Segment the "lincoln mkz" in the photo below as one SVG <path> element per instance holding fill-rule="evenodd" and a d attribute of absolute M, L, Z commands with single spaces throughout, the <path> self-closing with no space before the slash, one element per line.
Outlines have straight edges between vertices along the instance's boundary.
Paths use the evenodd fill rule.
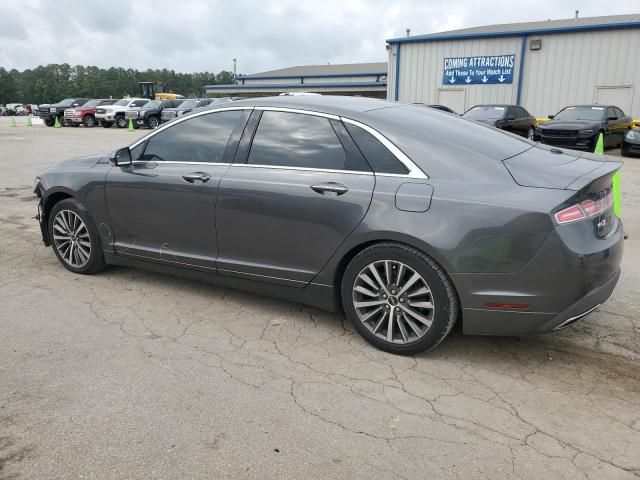
<path fill-rule="evenodd" d="M 514 335 L 548 332 L 571 325 L 609 298 L 619 278 L 624 228 L 612 208 L 612 177 L 622 164 L 604 157 L 547 146 L 432 109 L 371 99 L 321 96 L 294 96 L 236 101 L 180 117 L 114 153 L 71 159 L 54 165 L 36 179 L 41 235 L 67 270 L 82 274 L 94 274 L 109 265 L 140 267 L 294 301 L 331 311 L 343 311 L 355 328 L 370 344 L 394 354 L 412 354 L 436 347 L 459 321 L 465 334 Z"/>

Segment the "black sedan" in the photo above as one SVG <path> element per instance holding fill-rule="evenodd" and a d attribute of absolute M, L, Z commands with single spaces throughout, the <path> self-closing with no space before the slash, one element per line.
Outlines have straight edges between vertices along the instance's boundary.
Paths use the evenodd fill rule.
<path fill-rule="evenodd" d="M 623 140 L 622 149 L 622 154 L 626 156 L 640 156 L 640 128 L 635 128 L 627 132 Z"/>
<path fill-rule="evenodd" d="M 473 107 L 463 114 L 463 118 L 476 121 L 485 124 L 528 138 L 533 139 L 536 120 L 529 112 L 522 107 L 515 105 L 478 105 Z"/>
<path fill-rule="evenodd" d="M 540 124 L 535 131 L 535 139 L 545 144 L 593 152 L 600 134 L 604 135 L 604 148 L 613 148 L 621 146 L 625 135 L 632 125 L 632 118 L 625 115 L 621 109 L 615 106 L 599 105 L 578 105 L 565 107 L 555 115 L 549 115 L 550 121 Z"/>
<path fill-rule="evenodd" d="M 288 299 L 345 314 L 368 342 L 391 353 L 412 354 L 436 347 L 459 321 L 465 334 L 512 335 L 553 331 L 571 325 L 609 298 L 619 278 L 623 241 L 623 225 L 612 210 L 612 176 L 622 164 L 587 154 L 566 153 L 432 109 L 366 98 L 319 96 L 289 96 L 220 103 L 218 107 L 182 116 L 110 155 L 95 155 L 63 161 L 46 170 L 36 181 L 42 236 L 65 268 L 79 274 L 95 274 L 109 265 L 139 267 Z"/>

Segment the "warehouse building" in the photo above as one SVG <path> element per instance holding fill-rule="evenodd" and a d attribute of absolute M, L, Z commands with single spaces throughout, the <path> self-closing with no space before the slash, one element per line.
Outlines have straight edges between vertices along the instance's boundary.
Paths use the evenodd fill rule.
<path fill-rule="evenodd" d="M 389 57 L 388 99 L 410 103 L 419 102 L 445 105 L 460 113 L 477 104 L 498 103 L 519 104 L 538 117 L 554 114 L 568 104 L 614 104 L 628 114 L 640 117 L 640 14 L 636 14 L 486 26 L 426 35 L 401 37 L 387 40 Z"/>
<path fill-rule="evenodd" d="M 248 75 L 237 75 L 235 84 L 223 85 L 210 85 L 205 87 L 208 96 L 235 96 L 252 97 L 274 95 L 292 92 L 303 92 L 318 93 L 330 95 L 357 95 L 378 98 L 386 98 L 387 92 L 387 65 L 385 61 L 380 63 L 337 64 L 298 66 Z"/>

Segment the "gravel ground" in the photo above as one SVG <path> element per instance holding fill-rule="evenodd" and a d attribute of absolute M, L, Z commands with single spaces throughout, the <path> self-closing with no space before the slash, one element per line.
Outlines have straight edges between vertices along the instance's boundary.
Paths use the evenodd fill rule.
<path fill-rule="evenodd" d="M 313 478 L 386 479 L 631 479 L 640 477 L 640 248 L 640 160 L 627 159 L 623 171 L 623 213 L 627 234 L 622 279 L 612 298 L 593 314 L 571 328 L 551 335 L 522 338 L 466 337 L 455 331 L 435 352 L 408 358 L 383 354 L 364 343 L 341 316 L 286 302 L 131 269 L 113 268 L 92 277 L 73 275 L 59 264 L 52 251 L 42 245 L 35 219 L 36 199 L 31 193 L 33 176 L 57 160 L 126 145 L 143 132 L 109 129 L 25 127 L 10 128 L 8 119 L 0 117 L 0 479 L 309 479 Z"/>

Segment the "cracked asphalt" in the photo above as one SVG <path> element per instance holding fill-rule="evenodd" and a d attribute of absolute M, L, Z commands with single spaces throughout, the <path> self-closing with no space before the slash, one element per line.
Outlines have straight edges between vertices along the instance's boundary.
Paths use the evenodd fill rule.
<path fill-rule="evenodd" d="M 612 298 L 594 313 L 571 328 L 551 335 L 520 338 L 464 337 L 457 330 L 432 353 L 406 358 L 378 352 L 362 340 L 342 317 L 299 305 L 132 269 L 113 268 L 94 276 L 79 276 L 65 270 L 41 242 L 35 216 L 36 200 L 31 191 L 33 176 L 60 159 L 125 146 L 142 132 L 109 129 L 10 127 L 8 119 L 0 117 L 0 479 L 419 479 L 636 479 L 640 477 L 640 220 L 640 160 L 626 159 L 623 171 L 623 216 L 627 233 L 622 279 Z"/>

